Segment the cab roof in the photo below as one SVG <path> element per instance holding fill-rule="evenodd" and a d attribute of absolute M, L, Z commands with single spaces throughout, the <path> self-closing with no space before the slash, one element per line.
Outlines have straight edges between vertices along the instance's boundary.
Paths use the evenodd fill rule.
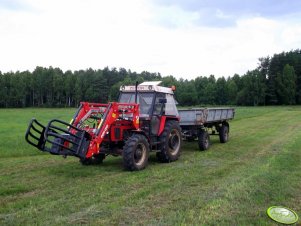
<path fill-rule="evenodd" d="M 159 86 L 160 83 L 162 83 L 162 81 L 147 81 L 149 82 L 144 82 L 138 85 L 137 90 L 140 92 L 158 92 L 163 93 L 174 94 L 171 88 Z M 120 88 L 120 91 L 123 92 L 135 92 L 135 86 L 126 86 L 122 85 Z"/>

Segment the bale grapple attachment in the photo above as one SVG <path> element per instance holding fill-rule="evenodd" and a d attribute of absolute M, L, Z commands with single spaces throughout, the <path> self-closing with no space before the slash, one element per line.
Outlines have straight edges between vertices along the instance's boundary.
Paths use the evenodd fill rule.
<path fill-rule="evenodd" d="M 61 155 L 65 156 L 69 155 L 72 156 L 76 156 L 80 158 L 85 158 L 89 145 L 91 138 L 90 134 L 85 131 L 75 127 L 72 125 L 60 120 L 56 119 L 50 121 L 47 126 L 44 126 L 35 119 L 32 119 L 30 122 L 27 130 L 25 136 L 26 141 L 40 150 L 46 152 L 56 155 Z"/>

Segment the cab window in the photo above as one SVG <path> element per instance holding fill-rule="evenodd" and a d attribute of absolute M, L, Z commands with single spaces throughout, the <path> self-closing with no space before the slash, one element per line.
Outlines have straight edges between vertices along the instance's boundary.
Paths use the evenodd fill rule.
<path fill-rule="evenodd" d="M 171 94 L 166 94 L 167 104 L 166 102 L 165 109 L 165 113 L 166 115 L 177 116 L 179 115 L 176 106 L 175 100 L 173 95 Z"/>
<path fill-rule="evenodd" d="M 137 101 L 140 107 L 140 114 L 150 114 L 152 103 L 154 97 L 154 93 L 138 93 L 137 96 Z M 120 103 L 135 103 L 135 93 L 121 93 L 119 100 Z"/>
<path fill-rule="evenodd" d="M 156 97 L 154 107 L 153 114 L 156 115 L 160 115 L 161 113 L 161 108 L 162 110 L 162 114 L 165 114 L 165 104 L 160 103 L 160 99 L 164 99 L 166 98 L 166 94 L 162 93 L 156 93 Z"/>

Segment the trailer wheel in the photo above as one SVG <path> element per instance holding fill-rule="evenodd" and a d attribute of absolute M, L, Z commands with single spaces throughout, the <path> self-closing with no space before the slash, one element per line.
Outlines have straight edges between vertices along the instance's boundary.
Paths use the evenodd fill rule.
<path fill-rule="evenodd" d="M 209 149 L 210 145 L 210 138 L 208 132 L 204 130 L 200 130 L 199 134 L 198 135 L 198 141 L 199 149 L 202 151 Z"/>
<path fill-rule="evenodd" d="M 123 161 L 125 169 L 128 170 L 132 171 L 141 170 L 145 168 L 147 164 L 149 155 L 149 144 L 147 140 L 144 135 L 138 134 L 133 134 L 126 142 L 123 149 Z"/>
<path fill-rule="evenodd" d="M 229 137 L 229 126 L 228 126 L 225 124 L 224 124 L 220 127 L 219 132 L 219 136 L 221 144 L 222 143 L 226 143 L 228 141 Z"/>
<path fill-rule="evenodd" d="M 180 154 L 180 151 L 182 142 L 181 129 L 178 122 L 176 121 L 167 121 L 165 125 L 165 128 L 160 138 L 161 143 L 160 148 L 160 152 L 157 152 L 156 155 L 159 161 L 164 162 L 170 162 L 175 161 L 179 158 Z"/>

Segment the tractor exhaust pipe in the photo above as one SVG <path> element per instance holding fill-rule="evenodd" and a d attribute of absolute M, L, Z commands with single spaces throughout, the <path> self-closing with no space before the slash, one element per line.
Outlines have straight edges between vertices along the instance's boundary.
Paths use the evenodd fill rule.
<path fill-rule="evenodd" d="M 137 105 L 137 98 L 138 90 L 137 92 L 138 88 L 138 81 L 136 81 L 135 90 L 135 102 Z"/>

